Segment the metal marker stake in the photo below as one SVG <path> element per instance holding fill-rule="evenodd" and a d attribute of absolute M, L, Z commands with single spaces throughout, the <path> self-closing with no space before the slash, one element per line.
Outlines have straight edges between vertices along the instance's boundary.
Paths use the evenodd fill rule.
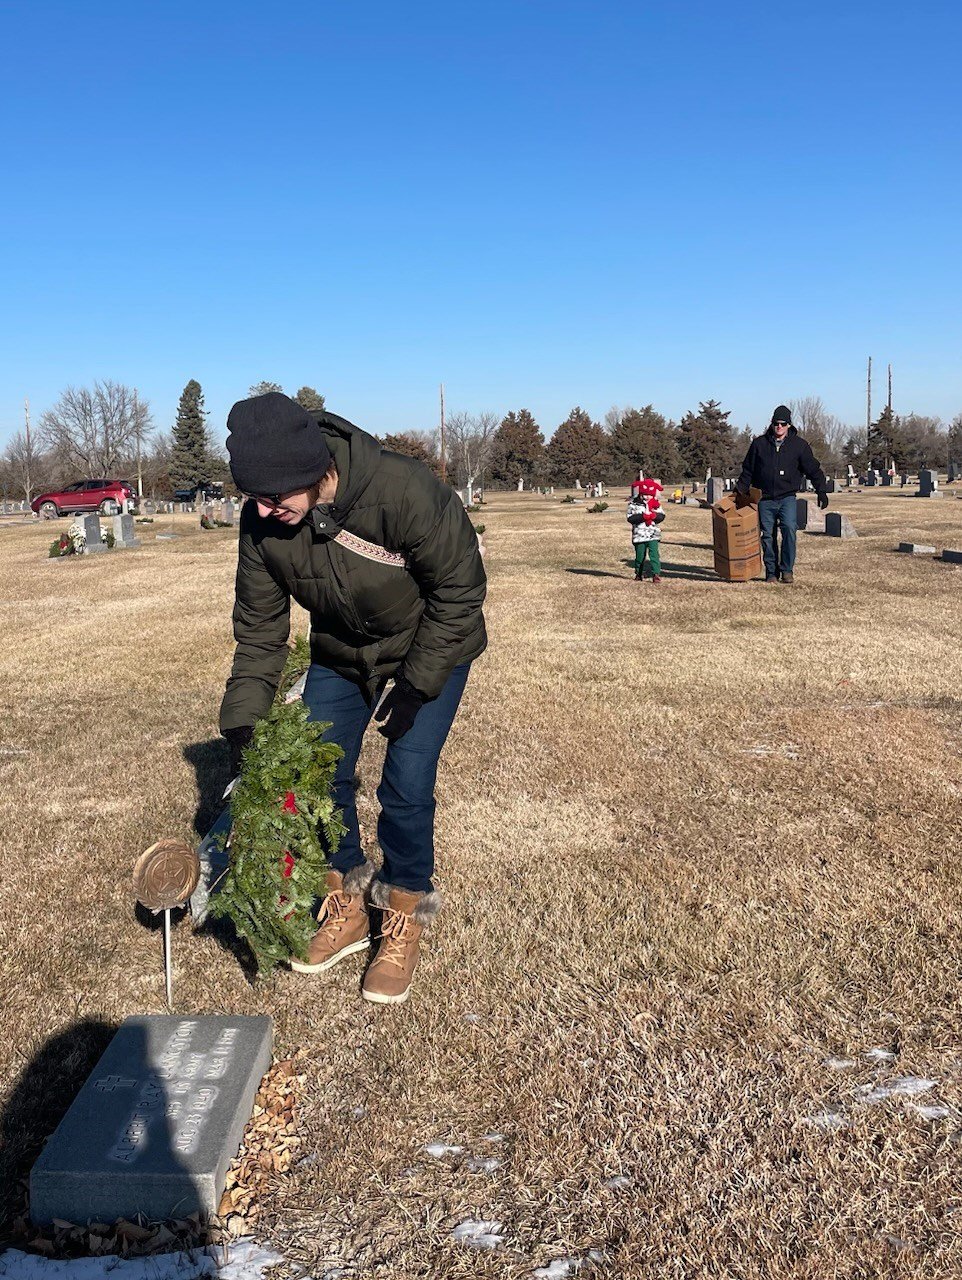
<path fill-rule="evenodd" d="M 171 956 L 170 909 L 166 908 L 164 912 L 164 941 L 166 996 L 168 1008 L 172 1008 L 172 989 Z"/>

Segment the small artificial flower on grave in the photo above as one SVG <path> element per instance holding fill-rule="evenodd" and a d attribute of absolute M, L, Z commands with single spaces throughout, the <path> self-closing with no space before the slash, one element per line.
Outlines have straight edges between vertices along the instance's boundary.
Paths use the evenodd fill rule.
<path fill-rule="evenodd" d="M 252 741 L 244 753 L 241 773 L 230 795 L 231 829 L 228 872 L 211 906 L 211 915 L 229 918 L 254 955 L 260 975 L 293 956 L 304 958 L 316 925 L 312 910 L 328 866 L 320 833 L 333 851 L 345 830 L 331 790 L 341 748 L 321 738 L 329 725 L 308 720 L 307 707 L 300 701 L 289 703 L 278 700 L 267 715 L 255 725 Z"/>
<path fill-rule="evenodd" d="M 67 528 L 67 536 L 73 546 L 74 553 L 79 554 L 83 554 L 86 550 L 86 540 L 83 523 L 75 521 Z"/>

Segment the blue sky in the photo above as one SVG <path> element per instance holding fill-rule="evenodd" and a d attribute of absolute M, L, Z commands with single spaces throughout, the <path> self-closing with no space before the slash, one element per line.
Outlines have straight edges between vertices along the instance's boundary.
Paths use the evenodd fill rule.
<path fill-rule="evenodd" d="M 893 362 L 896 409 L 952 416 L 962 409 L 962 147 L 962 7 L 956 3 L 587 3 L 383 4 L 37 3 L 0 8 L 0 94 L 4 196 L 0 209 L 0 442 L 21 425 L 24 396 L 38 415 L 66 387 L 108 377 L 134 385 L 151 400 L 157 426 L 168 428 L 186 380 L 200 380 L 218 439 L 230 404 L 259 379 L 317 386 L 335 410 L 376 432 L 434 426 L 441 380 L 451 409 L 504 411 L 528 406 L 549 434 L 577 402 L 599 419 L 611 404 L 653 404 L 673 417 L 714 396 L 740 425 L 764 426 L 776 401 L 816 393 L 845 421 L 863 422 L 865 359 L 874 356 L 880 404 L 886 363 Z"/>

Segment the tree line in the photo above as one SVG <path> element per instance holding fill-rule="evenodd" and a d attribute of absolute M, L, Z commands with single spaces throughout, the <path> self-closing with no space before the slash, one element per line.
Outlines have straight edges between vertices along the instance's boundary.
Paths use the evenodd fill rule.
<path fill-rule="evenodd" d="M 537 485 L 626 484 L 641 470 L 666 482 L 736 475 L 753 436 L 764 427 L 736 429 L 719 402 L 711 398 L 673 422 L 653 407 L 611 407 L 600 424 L 578 405 L 548 438 L 529 410 L 450 414 L 445 424 L 443 453 L 438 429 L 388 433 L 379 438 L 386 448 L 417 458 L 458 487 Z M 27 497 L 81 478 L 128 479 L 147 496 L 160 497 L 210 481 L 230 482 L 226 454 L 211 432 L 201 385 L 192 378 L 182 393 L 170 431 L 157 431 L 148 403 L 136 390 L 106 379 L 90 388 L 67 388 L 54 406 L 43 413 L 33 433 L 17 432 L 0 458 L 0 486 L 7 497 Z M 962 463 L 962 412 L 947 426 L 936 418 L 913 413 L 900 417 L 886 407 L 869 429 L 854 430 L 829 413 L 818 396 L 808 396 L 789 401 L 794 421 L 827 471 L 841 474 L 850 462 L 859 473 L 872 466 L 917 472 L 922 466 L 944 467 L 950 459 Z M 304 385 L 293 396 L 308 411 L 322 412 L 326 400 L 314 387 Z M 249 387 L 249 396 L 284 390 L 279 383 L 264 381 Z"/>

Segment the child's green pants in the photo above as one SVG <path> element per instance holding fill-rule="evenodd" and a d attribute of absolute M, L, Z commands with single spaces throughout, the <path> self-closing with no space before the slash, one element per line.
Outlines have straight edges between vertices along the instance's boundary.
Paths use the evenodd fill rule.
<path fill-rule="evenodd" d="M 646 542 L 639 542 L 634 544 L 636 574 L 640 575 L 643 571 L 645 556 L 647 549 L 652 575 L 660 575 L 661 571 L 660 552 L 660 544 L 658 539 Z"/>

